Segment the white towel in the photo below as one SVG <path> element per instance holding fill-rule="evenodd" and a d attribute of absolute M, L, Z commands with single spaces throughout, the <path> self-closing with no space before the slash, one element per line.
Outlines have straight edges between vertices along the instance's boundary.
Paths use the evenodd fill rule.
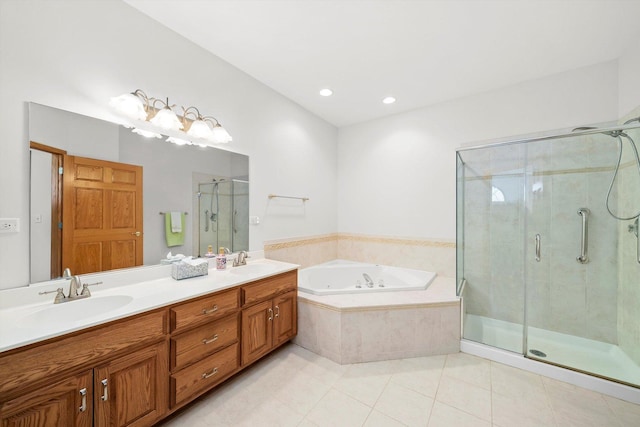
<path fill-rule="evenodd" d="M 173 210 L 170 214 L 171 227 L 171 231 L 174 233 L 181 233 L 182 231 L 182 213 L 180 212 L 173 212 Z"/>

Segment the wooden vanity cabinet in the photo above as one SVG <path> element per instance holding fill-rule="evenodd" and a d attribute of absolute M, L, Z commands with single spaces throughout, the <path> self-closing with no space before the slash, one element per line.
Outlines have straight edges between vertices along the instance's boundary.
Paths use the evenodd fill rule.
<path fill-rule="evenodd" d="M 297 332 L 297 271 L 291 271 L 176 304 L 5 352 L 0 354 L 0 427 L 57 427 L 61 426 L 98 427 L 139 427 L 150 426 L 223 382 L 245 367 L 295 336 Z"/>
<path fill-rule="evenodd" d="M 33 345 L 21 350 L 10 351 L 0 356 L 0 416 L 2 427 L 17 426 L 57 427 L 62 426 L 136 426 L 149 426 L 164 416 L 168 408 L 168 347 L 166 339 L 167 310 L 161 310 L 110 323 L 102 326 L 52 339 L 45 343 Z"/>
<path fill-rule="evenodd" d="M 242 334 L 242 367 L 250 364 L 280 345 L 294 337 L 297 333 L 297 271 L 294 271 L 275 276 L 243 287 Z"/>

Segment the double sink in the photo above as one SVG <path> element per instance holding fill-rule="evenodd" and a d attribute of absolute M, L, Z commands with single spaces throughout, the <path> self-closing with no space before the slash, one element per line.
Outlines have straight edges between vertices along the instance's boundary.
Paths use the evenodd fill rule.
<path fill-rule="evenodd" d="M 164 277 L 118 286 L 110 286 L 108 279 L 103 280 L 105 284 L 92 289 L 92 296 L 59 304 L 54 304 L 52 295 L 37 298 L 35 303 L 23 303 L 7 304 L 0 311 L 0 351 L 6 350 L 99 324 L 136 314 L 234 286 L 295 269 L 297 265 L 264 259 L 249 261 L 246 266 L 230 267 L 223 271 L 209 269 L 209 275 L 177 281 L 165 276 Z M 37 294 L 39 288 L 27 287 L 16 291 Z"/>

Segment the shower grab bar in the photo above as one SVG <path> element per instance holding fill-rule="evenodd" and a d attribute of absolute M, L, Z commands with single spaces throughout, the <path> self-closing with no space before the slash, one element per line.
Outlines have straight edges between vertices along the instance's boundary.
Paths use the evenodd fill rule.
<path fill-rule="evenodd" d="M 540 262 L 541 258 L 541 238 L 540 234 L 536 234 L 535 239 L 535 260 L 538 262 Z"/>
<path fill-rule="evenodd" d="M 588 217 L 590 213 L 589 209 L 585 208 L 580 208 L 576 213 L 582 217 L 581 249 L 580 255 L 575 259 L 582 264 L 585 264 L 589 262 L 588 255 Z"/>

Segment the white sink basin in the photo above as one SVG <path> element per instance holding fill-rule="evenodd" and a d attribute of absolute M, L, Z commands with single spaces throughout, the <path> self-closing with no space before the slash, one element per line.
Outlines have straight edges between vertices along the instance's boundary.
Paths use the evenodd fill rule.
<path fill-rule="evenodd" d="M 52 323 L 65 325 L 74 323 L 78 321 L 101 315 L 108 312 L 122 308 L 132 301 L 134 297 L 123 295 L 115 295 L 111 296 L 92 296 L 88 298 L 57 304 L 53 304 L 26 315 L 20 320 L 26 323 Z"/>
<path fill-rule="evenodd" d="M 244 266 L 234 267 L 231 268 L 231 273 L 241 275 L 257 275 L 266 274 L 276 270 L 275 266 L 271 264 L 263 264 L 257 263 L 255 264 L 248 264 Z"/>

